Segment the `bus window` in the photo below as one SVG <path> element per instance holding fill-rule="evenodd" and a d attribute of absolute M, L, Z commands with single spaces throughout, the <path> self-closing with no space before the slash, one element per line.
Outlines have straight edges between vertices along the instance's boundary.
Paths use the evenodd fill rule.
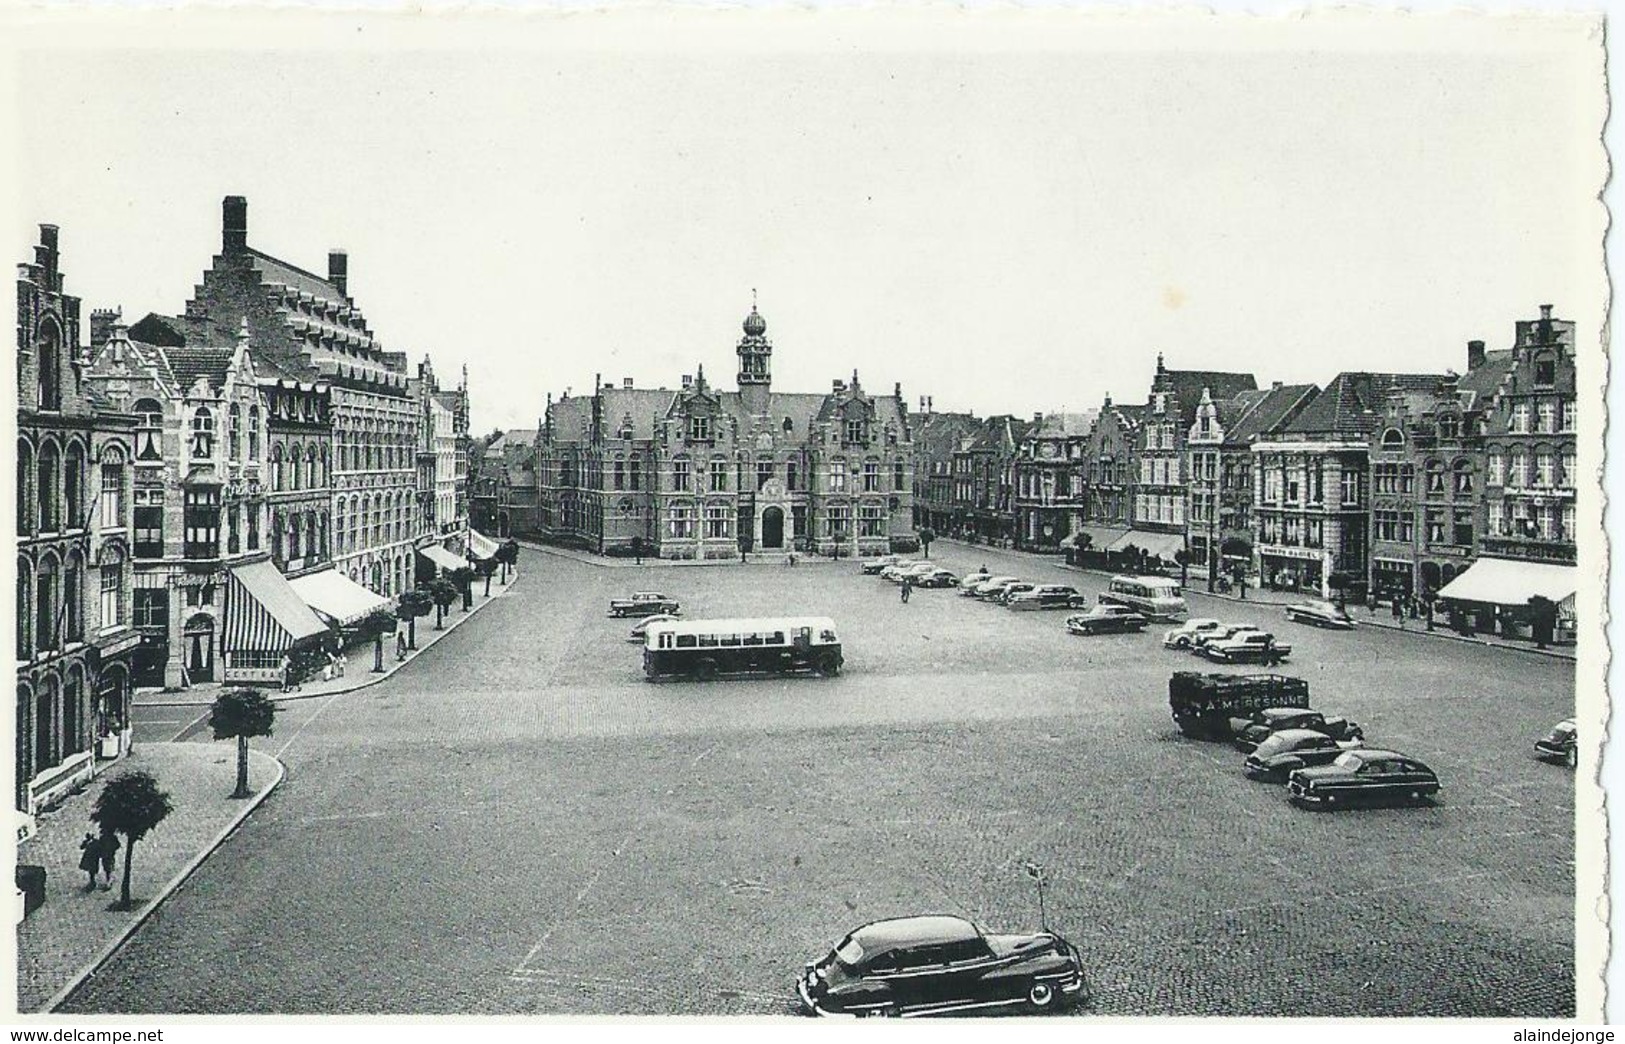
<path fill-rule="evenodd" d="M 766 637 L 767 644 L 777 646 L 781 646 L 785 644 L 785 639 L 783 631 L 769 633 Z"/>
<path fill-rule="evenodd" d="M 820 632 L 820 640 L 824 643 L 834 643 L 837 639 L 834 630 L 825 629 Z"/>
<path fill-rule="evenodd" d="M 719 644 L 723 647 L 737 647 L 740 643 L 738 634 L 719 635 Z"/>
<path fill-rule="evenodd" d="M 714 647 L 718 645 L 718 637 L 713 634 L 701 634 L 699 637 L 699 646 L 706 647 Z"/>
<path fill-rule="evenodd" d="M 677 636 L 677 646 L 680 648 L 691 648 L 697 645 L 696 636 L 687 634 Z"/>
<path fill-rule="evenodd" d="M 763 644 L 763 637 L 758 633 L 751 633 L 742 636 L 741 641 L 741 646 L 759 646 Z"/>
<path fill-rule="evenodd" d="M 662 649 L 669 649 L 673 647 L 673 640 L 674 636 L 670 633 L 662 633 L 658 635 L 658 646 Z"/>

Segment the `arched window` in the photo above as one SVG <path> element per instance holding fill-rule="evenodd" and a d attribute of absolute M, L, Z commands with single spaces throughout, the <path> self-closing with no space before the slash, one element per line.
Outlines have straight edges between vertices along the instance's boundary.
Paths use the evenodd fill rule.
<path fill-rule="evenodd" d="M 123 582 L 124 560 L 121 550 L 115 545 L 104 545 L 101 555 L 100 570 L 99 625 L 103 630 L 120 626 L 124 623 L 123 602 Z"/>
<path fill-rule="evenodd" d="M 318 516 L 319 539 L 316 553 L 324 559 L 332 557 L 329 545 L 329 522 L 327 514 L 323 513 Z"/>
<path fill-rule="evenodd" d="M 1426 484 L 1425 489 L 1428 494 L 1441 494 L 1446 491 L 1445 480 L 1445 471 L 1444 464 L 1438 460 L 1428 460 L 1425 466 Z"/>
<path fill-rule="evenodd" d="M 59 697 L 59 682 L 55 675 L 48 675 L 42 680 L 40 689 L 35 698 L 34 744 L 35 766 L 36 773 L 57 765 L 54 739 Z"/>
<path fill-rule="evenodd" d="M 89 521 L 85 516 L 85 493 L 86 471 L 84 445 L 76 440 L 69 444 L 64 460 L 63 490 L 64 494 L 64 529 L 77 529 L 86 527 Z"/>
<path fill-rule="evenodd" d="M 76 548 L 69 556 L 64 575 L 62 616 L 65 638 L 68 643 L 82 642 L 84 638 L 84 560 Z"/>
<path fill-rule="evenodd" d="M 32 601 L 34 570 L 32 563 L 25 557 L 19 557 L 17 570 L 15 618 L 16 622 L 16 654 L 19 661 L 24 661 L 30 658 L 33 652 L 33 624 Z"/>
<path fill-rule="evenodd" d="M 308 557 L 318 557 L 319 550 L 316 513 L 313 511 L 306 514 L 305 552 Z"/>
<path fill-rule="evenodd" d="M 42 410 L 60 410 L 61 404 L 62 333 L 54 318 L 47 317 L 42 326 L 37 343 L 37 379 L 36 406 Z"/>
<path fill-rule="evenodd" d="M 60 634 L 58 616 L 60 610 L 61 578 L 60 566 L 54 555 L 48 555 L 41 561 L 36 574 L 35 611 L 35 625 L 36 647 L 42 651 L 54 651 L 60 647 L 59 640 Z"/>
<path fill-rule="evenodd" d="M 320 467 L 318 461 L 317 448 L 314 443 L 306 447 L 306 480 L 309 487 L 318 488 L 323 485 Z"/>
<path fill-rule="evenodd" d="M 331 461 L 328 447 L 325 443 L 321 445 L 320 456 L 320 477 L 315 485 L 322 486 L 331 485 Z"/>
<path fill-rule="evenodd" d="M 16 527 L 18 535 L 28 535 L 33 531 L 37 516 L 34 510 L 34 499 L 33 492 L 35 476 L 32 445 L 26 439 L 19 439 L 17 445 L 16 478 Z M 19 603 L 19 607 L 25 603 Z"/>
<path fill-rule="evenodd" d="M 1458 436 L 1460 428 L 1460 417 L 1451 411 L 1439 414 L 1437 422 L 1439 438 L 1453 439 Z"/>
<path fill-rule="evenodd" d="M 68 673 L 63 694 L 62 745 L 64 757 L 78 753 L 84 749 L 86 740 L 82 723 L 85 718 L 83 711 L 84 681 L 82 668 L 76 663 Z"/>
<path fill-rule="evenodd" d="M 38 501 L 38 528 L 40 532 L 56 532 L 60 525 L 60 473 L 59 452 L 55 443 L 48 441 L 40 448 L 36 490 Z"/>
<path fill-rule="evenodd" d="M 241 459 L 241 411 L 240 406 L 236 401 L 229 406 L 228 423 L 228 451 L 229 459 L 236 461 Z"/>
<path fill-rule="evenodd" d="M 301 538 L 301 514 L 295 513 L 289 517 L 286 531 L 287 543 L 287 559 L 291 561 L 300 558 Z"/>
<path fill-rule="evenodd" d="M 284 534 L 283 519 L 280 512 L 272 512 L 269 546 L 274 557 L 283 561 L 284 543 Z"/>
<path fill-rule="evenodd" d="M 250 405 L 248 413 L 248 461 L 258 461 L 260 457 L 260 410 L 258 404 Z"/>
<path fill-rule="evenodd" d="M 1399 447 L 1404 445 L 1404 437 L 1402 432 L 1397 428 L 1389 428 L 1384 431 L 1381 441 L 1384 447 Z"/>
<path fill-rule="evenodd" d="M 132 405 L 131 412 L 136 415 L 136 459 L 142 461 L 159 461 L 163 459 L 162 448 L 163 408 L 156 400 L 145 397 Z"/>
<path fill-rule="evenodd" d="M 215 422 L 211 411 L 205 406 L 200 406 L 194 412 L 191 423 L 191 458 L 196 459 L 207 459 L 212 456 L 215 433 Z"/>
<path fill-rule="evenodd" d="M 1453 490 L 1455 495 L 1459 496 L 1473 493 L 1474 489 L 1472 464 L 1468 459 L 1462 458 L 1455 461 L 1452 468 L 1453 476 Z"/>
<path fill-rule="evenodd" d="M 297 442 L 291 447 L 288 457 L 290 474 L 290 488 L 296 490 L 303 489 L 303 447 Z"/>
<path fill-rule="evenodd" d="M 274 443 L 271 448 L 270 466 L 271 470 L 271 487 L 273 491 L 283 491 L 283 453 L 281 443 Z"/>
<path fill-rule="evenodd" d="M 123 529 L 126 523 L 125 458 L 123 450 L 115 446 L 104 447 L 101 458 L 100 490 L 99 499 L 100 529 L 105 530 Z"/>
<path fill-rule="evenodd" d="M 1508 485 L 1517 488 L 1527 487 L 1529 483 L 1529 461 L 1526 451 L 1520 447 L 1513 449 L 1508 478 Z"/>

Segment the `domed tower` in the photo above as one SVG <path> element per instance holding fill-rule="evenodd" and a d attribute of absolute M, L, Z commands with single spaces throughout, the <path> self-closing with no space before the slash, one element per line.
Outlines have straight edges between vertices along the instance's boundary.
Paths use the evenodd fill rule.
<path fill-rule="evenodd" d="M 744 336 L 736 347 L 739 359 L 738 384 L 742 401 L 752 415 L 767 415 L 771 383 L 770 368 L 772 346 L 765 336 L 767 325 L 764 318 L 758 313 L 753 290 L 753 302 L 751 311 L 743 323 Z"/>

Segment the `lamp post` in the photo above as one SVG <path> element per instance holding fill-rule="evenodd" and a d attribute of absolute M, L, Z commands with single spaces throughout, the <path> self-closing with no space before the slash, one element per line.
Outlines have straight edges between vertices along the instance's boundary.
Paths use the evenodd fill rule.
<path fill-rule="evenodd" d="M 1044 869 L 1041 865 L 1029 860 L 1023 863 L 1023 868 L 1027 875 L 1035 881 L 1040 908 L 1040 914 L 1041 928 L 1047 932 L 1048 930 L 1044 888 L 1046 878 Z"/>

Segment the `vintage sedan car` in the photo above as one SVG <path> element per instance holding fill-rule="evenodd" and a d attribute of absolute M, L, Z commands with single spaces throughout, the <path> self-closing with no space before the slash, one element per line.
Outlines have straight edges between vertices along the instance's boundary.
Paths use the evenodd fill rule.
<path fill-rule="evenodd" d="M 1346 750 L 1328 765 L 1293 770 L 1288 777 L 1289 800 L 1302 807 L 1329 809 L 1359 805 L 1425 803 L 1441 789 L 1436 773 L 1419 760 L 1397 752 L 1374 749 Z"/>
<path fill-rule="evenodd" d="M 901 555 L 889 554 L 873 559 L 860 562 L 860 573 L 864 575 L 877 575 L 886 567 L 894 565 L 903 560 Z"/>
<path fill-rule="evenodd" d="M 959 583 L 961 596 L 971 596 L 971 588 L 993 578 L 993 574 L 978 570 L 968 574 L 961 578 Z"/>
<path fill-rule="evenodd" d="M 1328 736 L 1335 741 L 1363 741 L 1363 731 L 1360 726 L 1340 716 L 1327 716 L 1318 711 L 1306 708 L 1268 707 L 1255 712 L 1248 718 L 1231 720 L 1235 746 L 1243 752 L 1251 751 L 1272 735 L 1283 730 L 1311 730 Z"/>
<path fill-rule="evenodd" d="M 1200 652 L 1204 646 L 1213 641 L 1223 640 L 1236 637 L 1248 632 L 1257 632 L 1262 629 L 1252 624 L 1229 624 L 1214 630 L 1200 632 L 1192 637 L 1191 646 L 1193 651 Z"/>
<path fill-rule="evenodd" d="M 1301 768 L 1330 764 L 1346 750 L 1359 745 L 1359 740 L 1341 742 L 1324 733 L 1306 729 L 1283 729 L 1268 736 L 1250 753 L 1244 764 L 1244 773 L 1251 779 L 1277 783 L 1284 783 L 1291 772 Z"/>
<path fill-rule="evenodd" d="M 1213 661 L 1229 663 L 1256 662 L 1268 665 L 1279 663 L 1287 658 L 1293 649 L 1290 645 L 1277 641 L 1271 633 L 1258 631 L 1246 631 L 1228 638 L 1208 640 L 1200 648 L 1201 654 Z"/>
<path fill-rule="evenodd" d="M 939 567 L 933 563 L 925 561 L 918 561 L 905 568 L 894 567 L 891 571 L 881 574 L 890 582 L 901 584 L 906 578 L 915 583 L 925 576 L 936 572 Z"/>
<path fill-rule="evenodd" d="M 1019 577 L 1009 576 L 994 576 L 970 589 L 971 595 L 980 600 L 996 597 L 1003 589 L 1011 584 L 1022 582 Z"/>
<path fill-rule="evenodd" d="M 1082 613 L 1078 613 L 1068 617 L 1065 623 L 1068 632 L 1075 635 L 1091 635 L 1116 632 L 1140 632 L 1150 623 L 1147 617 L 1125 606 L 1106 603 L 1101 603 Z"/>
<path fill-rule="evenodd" d="M 638 592 L 625 599 L 614 599 L 610 601 L 608 616 L 615 617 L 648 616 L 658 614 L 675 615 L 681 612 L 680 605 L 676 600 L 662 594 L 653 592 Z"/>
<path fill-rule="evenodd" d="M 1285 608 L 1284 613 L 1287 619 L 1296 622 L 1337 629 L 1354 629 L 1355 622 L 1344 609 L 1332 602 L 1321 600 L 1312 600 L 1289 605 Z"/>
<path fill-rule="evenodd" d="M 644 618 L 634 625 L 627 639 L 628 642 L 641 645 L 645 643 L 647 629 L 653 624 L 678 621 L 679 617 L 671 614 L 656 614 Z"/>
<path fill-rule="evenodd" d="M 1080 608 L 1087 605 L 1087 599 L 1072 586 L 1057 584 L 1040 584 L 1026 590 L 1006 594 L 1006 604 L 1009 609 L 1020 611 L 1049 609 Z"/>
<path fill-rule="evenodd" d="M 1188 650 L 1194 647 L 1197 641 L 1204 636 L 1211 636 L 1226 628 L 1218 619 L 1206 618 L 1194 618 L 1186 621 L 1180 626 L 1166 632 L 1163 639 L 1164 648 Z"/>
<path fill-rule="evenodd" d="M 1577 743 L 1577 725 L 1575 719 L 1570 718 L 1557 723 L 1546 737 L 1536 742 L 1534 746 L 1537 756 L 1547 760 L 1561 762 L 1571 768 L 1577 767 L 1578 758 Z"/>
<path fill-rule="evenodd" d="M 1062 937 L 1048 932 L 1004 935 L 988 934 L 961 917 L 936 915 L 889 919 L 870 923 L 853 931 L 825 957 L 807 964 L 796 985 L 803 1013 L 822 1016 L 915 1016 L 992 1013 L 1002 1009 L 1041 1012 L 1076 1006 L 1088 997 L 1080 952 Z"/>
<path fill-rule="evenodd" d="M 944 568 L 936 568 L 931 571 L 920 576 L 915 581 L 915 585 L 924 588 L 943 588 L 956 586 L 959 582 L 955 574 Z"/>
<path fill-rule="evenodd" d="M 1011 599 L 1020 594 L 1036 590 L 1039 585 L 1031 582 L 1021 581 L 1014 584 L 1008 585 L 997 592 L 987 600 L 1003 605 L 1008 605 Z"/>
<path fill-rule="evenodd" d="M 922 563 L 917 560 L 904 558 L 882 568 L 878 574 L 882 579 L 893 580 L 902 572 Z"/>

